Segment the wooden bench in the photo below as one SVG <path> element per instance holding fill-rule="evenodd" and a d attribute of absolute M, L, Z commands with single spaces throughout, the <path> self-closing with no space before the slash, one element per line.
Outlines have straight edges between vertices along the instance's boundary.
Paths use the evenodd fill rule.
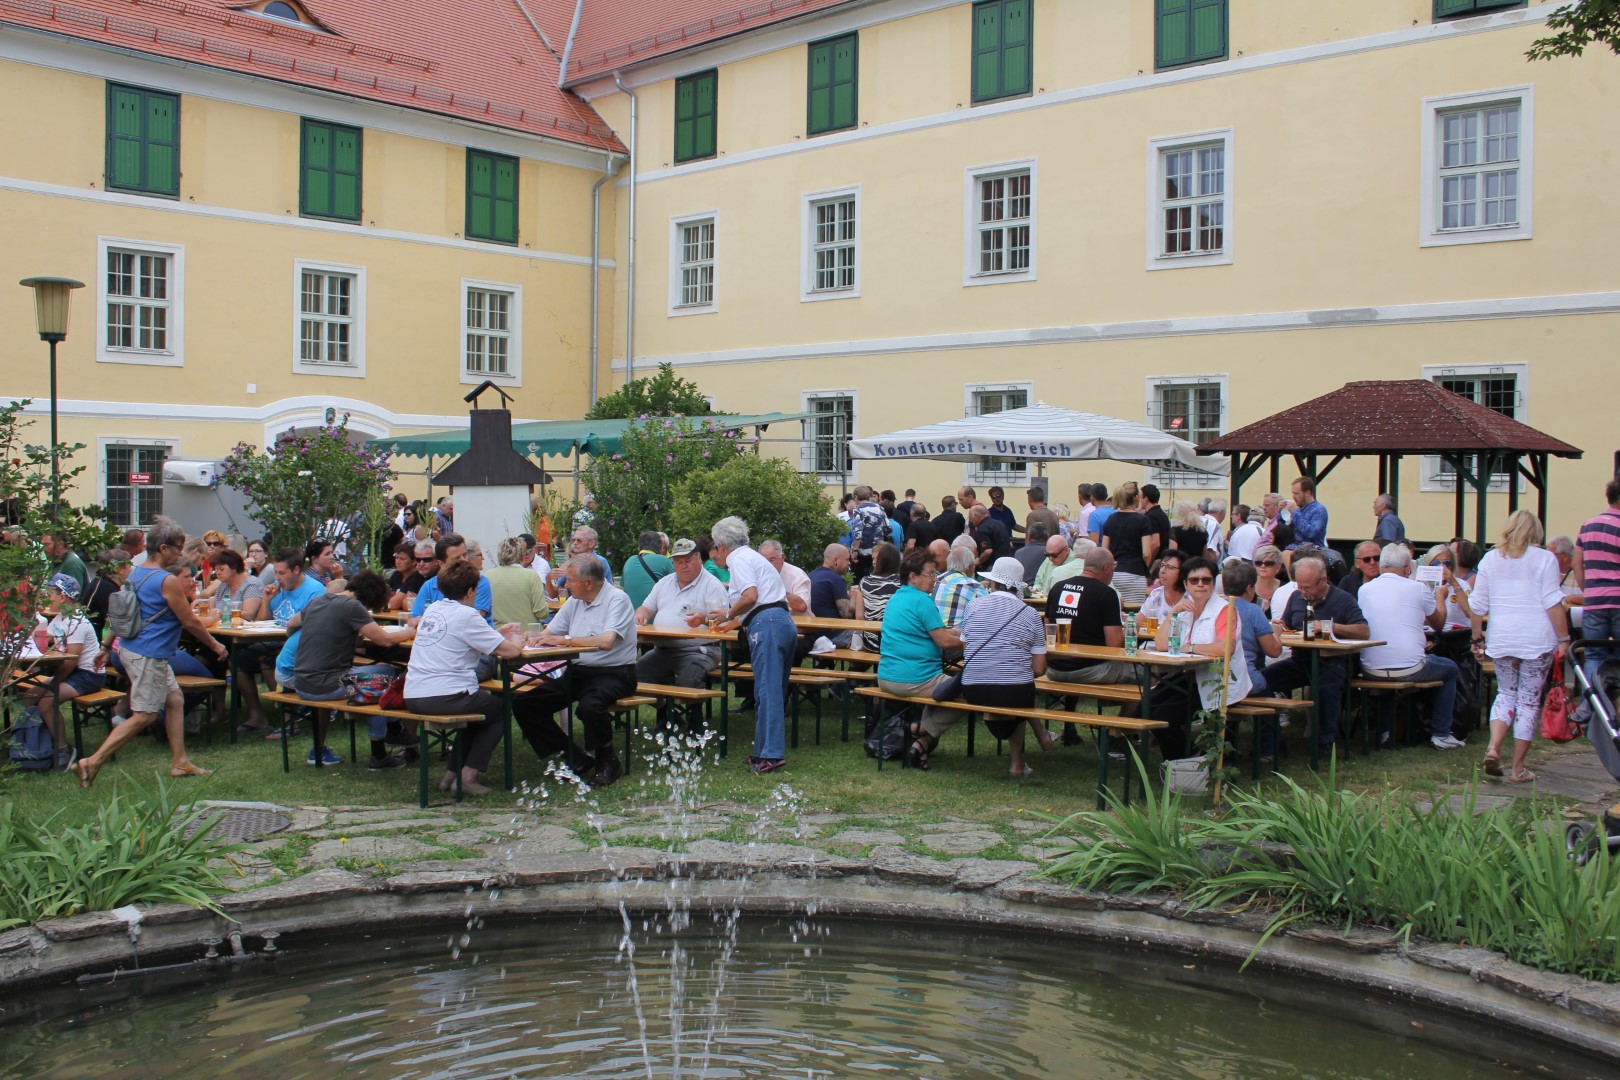
<path fill-rule="evenodd" d="M 331 711 L 350 716 L 351 757 L 358 755 L 353 718 L 377 716 L 416 723 L 418 729 L 419 805 L 424 808 L 428 805 L 428 775 L 431 740 L 447 741 L 451 733 L 469 724 L 484 721 L 483 713 L 444 715 L 421 714 L 401 709 L 385 709 L 375 705 L 352 705 L 340 700 L 311 700 L 280 691 L 262 691 L 261 699 L 285 706 Z M 287 707 L 281 710 L 283 764 L 284 772 L 290 772 L 290 755 L 287 747 L 289 719 Z M 314 759 L 318 767 L 322 762 L 322 742 L 319 723 L 311 724 L 314 746 Z M 461 799 L 460 762 L 453 759 L 452 764 L 456 777 L 455 799 Z"/>
<path fill-rule="evenodd" d="M 1262 726 L 1270 722 L 1275 732 L 1281 716 L 1303 713 L 1308 717 L 1308 737 L 1314 740 L 1315 731 L 1313 702 L 1299 699 L 1262 697 L 1248 697 L 1239 702 L 1229 703 L 1227 707 L 1228 722 L 1235 720 L 1240 723 L 1245 719 L 1252 720 L 1251 773 L 1253 779 L 1260 779 L 1261 767 L 1260 741 Z"/>
<path fill-rule="evenodd" d="M 1363 752 L 1371 752 L 1371 707 L 1375 699 L 1383 697 L 1402 699 L 1421 691 L 1431 690 L 1442 685 L 1439 681 L 1419 681 L 1412 679 L 1379 679 L 1363 677 L 1350 679 L 1349 688 L 1356 696 L 1356 721 L 1361 727 Z M 1407 709 L 1406 745 L 1416 745 L 1413 736 L 1415 729 L 1412 713 Z"/>
<path fill-rule="evenodd" d="M 1099 762 L 1098 775 L 1098 809 L 1104 809 L 1110 759 L 1110 739 L 1115 732 L 1124 736 L 1128 746 L 1130 735 L 1138 736 L 1142 744 L 1139 750 L 1145 760 L 1149 733 L 1170 727 L 1166 722 L 1140 718 L 1084 713 L 1042 708 L 1018 709 L 981 706 L 958 700 L 938 702 L 930 696 L 889 694 L 878 687 L 856 689 L 857 694 L 875 699 L 887 705 L 937 707 L 969 713 L 968 754 L 973 754 L 973 721 L 976 716 L 1029 720 L 1075 725 L 1091 729 L 1097 737 Z M 1124 775 L 1123 798 L 1128 805 L 1130 787 L 1130 773 L 1128 769 Z M 879 729 L 889 722 L 889 717 L 880 713 Z M 883 758 L 878 754 L 878 769 L 882 768 Z"/>
<path fill-rule="evenodd" d="M 70 699 L 64 703 L 72 715 L 74 747 L 79 756 L 83 757 L 82 724 L 85 714 L 103 719 L 111 730 L 111 714 L 114 707 L 125 700 L 127 693 L 109 688 L 99 690 Z"/>
<path fill-rule="evenodd" d="M 720 690 L 698 687 L 691 687 L 638 681 L 636 692 L 637 697 L 652 699 L 650 704 L 671 709 L 680 704 L 688 717 L 696 715 L 700 708 L 704 725 L 708 726 L 713 718 L 713 703 L 724 697 Z M 629 715 L 624 715 L 626 756 L 627 768 L 630 755 L 631 724 Z M 728 739 L 728 733 L 723 714 L 720 733 L 721 739 L 720 755 L 725 756 Z"/>
<path fill-rule="evenodd" d="M 183 695 L 206 693 L 205 708 L 201 730 L 207 744 L 212 745 L 212 725 L 215 718 L 215 712 L 213 704 L 213 692 L 217 690 L 223 692 L 228 686 L 226 680 L 199 676 L 176 676 L 176 681 Z"/>
<path fill-rule="evenodd" d="M 1142 697 L 1141 687 L 1134 683 L 1102 684 L 1069 682 L 1054 679 L 1048 676 L 1036 679 L 1035 686 L 1038 693 L 1069 697 L 1092 698 L 1100 702 L 1139 703 Z"/>
<path fill-rule="evenodd" d="M 849 689 L 856 683 L 874 683 L 877 677 L 875 671 L 812 667 L 793 667 L 790 674 L 792 748 L 798 747 L 798 706 L 803 699 L 811 699 L 816 711 L 816 744 L 820 745 L 821 703 L 819 695 L 807 691 L 841 689 L 841 741 L 848 742 L 851 717 Z M 810 659 L 839 659 L 845 657 L 857 657 L 874 665 L 877 660 L 876 654 L 835 649 L 835 653 L 814 654 Z M 735 664 L 728 667 L 727 674 L 731 680 L 754 678 L 750 664 Z M 713 668 L 707 675 L 712 680 L 719 679 L 719 668 Z"/>

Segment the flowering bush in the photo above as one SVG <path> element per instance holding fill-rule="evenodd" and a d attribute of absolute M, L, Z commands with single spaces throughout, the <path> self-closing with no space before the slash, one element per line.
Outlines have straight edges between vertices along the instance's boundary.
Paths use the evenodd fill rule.
<path fill-rule="evenodd" d="M 246 513 L 263 527 L 271 547 L 301 545 L 324 532 L 341 531 L 325 528 L 327 521 L 343 522 L 352 548 L 367 546 L 370 531 L 363 526 L 367 503 L 389 491 L 396 476 L 389 466 L 389 452 L 349 438 L 346 413 L 338 423 L 312 430 L 282 432 L 263 454 L 250 444 L 238 443 L 221 463 L 215 482 L 240 491 L 250 501 Z"/>
<path fill-rule="evenodd" d="M 683 478 L 720 467 L 754 442 L 735 431 L 720 430 L 711 418 L 700 422 L 681 417 L 642 416 L 626 430 L 618 453 L 594 457 L 581 476 L 598 503 L 591 523 L 599 535 L 598 549 L 615 565 L 635 553 L 638 532 L 649 529 L 669 529 L 674 485 Z"/>

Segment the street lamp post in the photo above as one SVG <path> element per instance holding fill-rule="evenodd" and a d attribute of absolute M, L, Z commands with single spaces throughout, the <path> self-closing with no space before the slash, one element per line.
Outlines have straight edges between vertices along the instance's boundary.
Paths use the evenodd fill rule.
<path fill-rule="evenodd" d="M 67 337 L 71 291 L 84 287 L 84 283 L 73 279 L 60 277 L 32 277 L 23 280 L 18 284 L 34 289 L 35 299 L 36 329 L 41 339 L 49 344 L 51 472 L 52 522 L 59 522 L 60 492 L 58 449 L 58 414 L 56 364 L 57 345 Z"/>

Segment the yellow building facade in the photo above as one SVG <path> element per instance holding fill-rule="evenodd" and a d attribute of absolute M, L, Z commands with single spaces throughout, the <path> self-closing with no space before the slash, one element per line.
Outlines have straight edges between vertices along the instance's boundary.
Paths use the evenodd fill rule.
<path fill-rule="evenodd" d="M 608 70 L 600 63 L 567 69 L 566 81 L 624 135 L 635 112 L 633 260 L 628 174 L 619 180 L 618 303 L 635 305 L 617 332 L 615 371 L 623 374 L 628 327 L 638 374 L 666 360 L 730 410 L 820 410 L 800 460 L 830 482 L 916 489 L 930 507 L 962 483 L 1024 485 L 1033 477 L 1017 463 L 847 462 L 838 444 L 844 424 L 860 437 L 1040 400 L 1210 438 L 1355 380 L 1429 378 L 1584 448 L 1584 460 L 1553 464 L 1550 532 L 1573 531 L 1615 469 L 1613 341 L 1620 330 L 1620 273 L 1608 256 L 1618 227 L 1597 206 L 1620 130 L 1620 63 L 1598 49 L 1581 58 L 1530 64 L 1523 55 L 1557 5 L 1465 0 L 1365 0 L 1350 5 L 1273 0 L 997 0 L 993 3 L 892 1 L 843 6 Z M 1454 479 L 1436 459 L 1407 457 L 1400 476 L 1401 514 L 1415 537 L 1451 536 Z M 1076 483 L 1155 479 L 1177 497 L 1225 495 L 1225 478 L 1170 477 L 1103 462 L 1053 468 L 1046 481 L 1055 499 L 1073 501 Z M 1333 537 L 1370 535 L 1376 468 L 1351 461 L 1323 483 Z M 1262 473 L 1242 493 L 1255 504 L 1268 485 Z M 1492 498 L 1492 528 L 1505 515 L 1506 495 Z"/>
<path fill-rule="evenodd" d="M 144 524 L 161 507 L 162 459 L 218 459 L 240 441 L 264 447 L 280 432 L 348 414 L 350 431 L 372 437 L 466 424 L 464 393 L 487 378 L 512 394 L 520 416 L 578 418 L 591 403 L 592 195 L 623 159 L 607 129 L 592 144 L 536 135 L 524 125 L 480 122 L 133 51 L 113 40 L 87 41 L 0 23 L 0 92 L 10 104 L 0 128 L 7 151 L 0 181 L 0 281 L 52 274 L 79 279 L 69 333 L 57 356 L 61 438 L 86 445 L 79 496 L 107 504 L 119 524 Z M 44 442 L 49 393 L 46 349 L 34 334 L 30 291 L 0 287 L 0 395 L 33 398 L 34 437 Z M 611 257 L 598 260 L 600 326 L 612 324 Z M 268 46 L 297 55 L 276 26 Z M 615 190 L 602 185 L 603 214 L 611 220 Z M 417 475 L 403 485 L 419 495 L 426 481 Z"/>

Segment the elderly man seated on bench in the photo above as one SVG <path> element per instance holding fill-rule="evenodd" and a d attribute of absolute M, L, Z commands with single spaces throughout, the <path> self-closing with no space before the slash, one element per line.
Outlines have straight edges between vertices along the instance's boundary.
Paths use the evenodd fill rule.
<path fill-rule="evenodd" d="M 282 690 L 308 700 L 343 702 L 349 690 L 343 685 L 344 676 L 393 675 L 398 669 L 386 664 L 350 666 L 360 639 L 387 648 L 410 639 L 416 631 L 405 627 L 385 629 L 373 621 L 372 614 L 387 599 L 387 583 L 377 572 L 364 568 L 349 579 L 343 592 L 318 596 L 288 621 L 289 632 L 299 630 L 292 680 L 282 682 Z M 371 760 L 368 767 L 374 771 L 405 767 L 407 761 L 403 755 L 390 755 L 386 749 L 387 719 L 373 716 L 370 720 Z M 341 764 L 342 758 L 324 744 L 329 712 L 322 711 L 316 720 L 324 765 Z M 312 748 L 306 763 L 314 765 L 316 750 Z"/>
<path fill-rule="evenodd" d="M 682 538 L 676 541 L 672 551 L 674 573 L 659 579 L 635 613 L 635 624 L 678 629 L 701 626 L 708 611 L 728 607 L 726 587 L 703 569 L 702 556 L 694 540 Z M 637 682 L 661 683 L 692 688 L 703 687 L 708 673 L 719 660 L 719 646 L 696 640 L 662 641 L 636 661 Z M 659 724 L 667 722 L 667 703 L 659 702 Z"/>
<path fill-rule="evenodd" d="M 1454 750 L 1466 745 L 1451 734 L 1459 671 L 1458 665 L 1450 659 L 1426 653 L 1424 627 L 1441 630 L 1446 616 L 1446 605 L 1436 601 L 1438 591 L 1412 579 L 1413 555 L 1404 545 L 1391 543 L 1378 556 L 1378 575 L 1360 586 L 1356 598 L 1372 637 L 1388 644 L 1367 648 L 1361 655 L 1362 672 L 1368 680 L 1439 682 L 1429 693 L 1430 742 L 1435 750 Z M 1379 742 L 1389 738 L 1387 709 L 1393 703 L 1381 700 Z"/>

